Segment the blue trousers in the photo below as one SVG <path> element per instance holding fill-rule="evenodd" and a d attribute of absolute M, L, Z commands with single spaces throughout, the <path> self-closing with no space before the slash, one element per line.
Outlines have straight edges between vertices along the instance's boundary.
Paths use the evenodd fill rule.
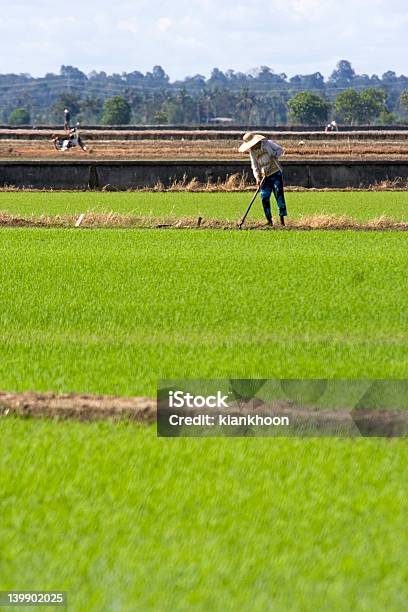
<path fill-rule="evenodd" d="M 273 192 L 277 204 L 280 216 L 287 216 L 287 212 L 284 193 L 283 179 L 283 175 L 281 171 L 278 171 L 264 179 L 260 193 L 265 215 L 268 221 L 272 219 L 271 206 L 270 199 Z"/>

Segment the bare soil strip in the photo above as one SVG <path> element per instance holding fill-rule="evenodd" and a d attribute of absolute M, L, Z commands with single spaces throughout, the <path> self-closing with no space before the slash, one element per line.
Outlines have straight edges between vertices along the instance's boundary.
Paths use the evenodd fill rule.
<path fill-rule="evenodd" d="M 129 141 L 125 139 L 117 140 L 93 140 L 85 133 L 81 133 L 87 146 L 86 152 L 76 147 L 64 152 L 56 151 L 49 134 L 49 140 L 17 140 L 0 138 L 0 160 L 19 160 L 47 159 L 63 160 L 72 159 L 136 160 L 182 160 L 187 161 L 192 159 L 229 160 L 241 160 L 246 158 L 237 151 L 241 140 L 241 135 L 230 139 L 208 140 L 201 137 L 191 140 L 179 135 L 174 135 L 172 140 L 166 139 L 146 139 Z M 380 139 L 368 141 L 344 137 L 340 139 L 325 138 L 320 140 L 307 138 L 301 135 L 293 140 L 286 135 L 277 139 L 285 150 L 285 161 L 330 160 L 406 160 L 408 156 L 407 138 L 391 139 L 384 136 Z"/>
<path fill-rule="evenodd" d="M 12 416 L 27 418 L 45 418 L 57 420 L 70 420 L 88 422 L 103 420 L 119 421 L 126 420 L 146 424 L 156 423 L 157 418 L 157 403 L 155 399 L 140 397 L 117 397 L 70 393 L 59 395 L 52 393 L 37 393 L 33 392 L 17 393 L 0 392 L 0 420 Z M 292 402 L 278 400 L 257 408 L 257 414 L 287 416 L 299 432 L 313 430 L 316 434 L 345 435 L 392 436 L 408 435 L 408 411 L 400 410 L 373 410 L 367 409 L 350 411 L 346 410 L 325 410 L 311 406 L 298 406 Z M 231 408 L 231 414 L 253 414 L 253 409 L 237 406 Z"/>
<path fill-rule="evenodd" d="M 164 229 L 228 230 L 237 229 L 238 219 L 234 221 L 186 217 L 178 218 L 139 217 L 131 215 L 84 213 L 78 216 L 60 216 L 20 217 L 4 212 L 0 212 L 0 227 L 15 228 L 60 228 L 91 229 Z M 326 215 L 312 215 L 296 219 L 288 218 L 286 226 L 282 227 L 277 223 L 272 227 L 267 226 L 264 222 L 254 221 L 247 221 L 242 228 L 248 230 L 272 231 L 309 230 L 349 230 L 372 231 L 408 231 L 408 221 L 398 221 L 385 217 L 381 217 L 365 222 L 361 222 L 344 216 Z"/>
<path fill-rule="evenodd" d="M 112 419 L 118 420 L 125 419 L 145 423 L 152 423 L 156 421 L 156 401 L 148 398 L 136 397 L 131 398 L 102 396 L 72 393 L 59 395 L 51 393 L 36 393 L 32 392 L 20 393 L 12 393 L 0 392 L 0 419 L 10 415 L 22 417 L 42 418 L 43 417 L 62 420 L 95 421 L 93 420 Z"/>

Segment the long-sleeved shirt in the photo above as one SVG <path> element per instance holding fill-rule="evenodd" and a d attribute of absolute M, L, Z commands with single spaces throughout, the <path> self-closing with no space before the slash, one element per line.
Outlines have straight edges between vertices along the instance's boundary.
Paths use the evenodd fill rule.
<path fill-rule="evenodd" d="M 259 149 L 252 149 L 250 152 L 251 166 L 256 180 L 258 181 L 265 176 L 269 176 L 274 173 L 282 170 L 278 160 L 284 152 L 282 147 L 270 140 L 263 140 Z"/>

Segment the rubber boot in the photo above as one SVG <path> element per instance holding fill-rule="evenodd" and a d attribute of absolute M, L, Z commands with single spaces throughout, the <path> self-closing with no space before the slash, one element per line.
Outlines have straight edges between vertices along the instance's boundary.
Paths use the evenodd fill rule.
<path fill-rule="evenodd" d="M 285 220 L 283 215 L 280 215 L 280 222 L 281 226 L 285 226 Z"/>
<path fill-rule="evenodd" d="M 273 225 L 272 221 L 272 217 L 270 204 L 270 200 L 268 199 L 267 199 L 262 200 L 262 201 L 264 212 L 267 222 L 268 227 Z"/>

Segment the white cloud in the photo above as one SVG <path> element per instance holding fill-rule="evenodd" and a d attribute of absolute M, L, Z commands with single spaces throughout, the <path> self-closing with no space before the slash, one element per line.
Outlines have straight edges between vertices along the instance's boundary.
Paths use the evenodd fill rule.
<path fill-rule="evenodd" d="M 93 0 L 70 0 L 69 22 L 66 17 L 66 6 L 53 0 L 13 0 L 1 14 L 0 58 L 2 72 L 30 72 L 35 75 L 58 70 L 61 64 L 75 65 L 86 72 L 93 69 L 114 72 L 137 70 L 146 71 L 160 63 L 174 80 L 196 72 L 208 75 L 213 66 L 245 71 L 252 66 L 268 65 L 277 72 L 285 72 L 289 75 L 319 71 L 329 75 L 338 59 L 349 59 L 358 72 L 383 74 L 388 69 L 407 73 L 406 50 L 406 34 L 408 7 L 406 0 L 323 0 L 253 0 L 249 3 L 239 0 L 175 0 L 171 3 L 160 0 Z"/>
<path fill-rule="evenodd" d="M 163 17 L 157 20 L 157 29 L 161 32 L 165 33 L 166 32 L 171 28 L 173 23 L 171 19 L 167 17 Z"/>
<path fill-rule="evenodd" d="M 291 4 L 294 12 L 298 15 L 307 15 L 310 13 L 315 13 L 318 11 L 322 10 L 327 3 L 323 4 L 320 0 L 294 0 L 289 4 Z"/>
<path fill-rule="evenodd" d="M 64 17 L 56 16 L 48 16 L 43 17 L 33 17 L 31 21 L 31 26 L 35 28 L 49 32 L 56 28 L 62 28 L 71 26 L 76 23 L 76 19 L 71 16 Z"/>
<path fill-rule="evenodd" d="M 139 24 L 137 19 L 135 18 L 127 18 L 129 19 L 124 19 L 119 21 L 117 24 L 117 29 L 120 31 L 125 32 L 129 32 L 133 34 L 138 33 L 140 30 Z"/>

